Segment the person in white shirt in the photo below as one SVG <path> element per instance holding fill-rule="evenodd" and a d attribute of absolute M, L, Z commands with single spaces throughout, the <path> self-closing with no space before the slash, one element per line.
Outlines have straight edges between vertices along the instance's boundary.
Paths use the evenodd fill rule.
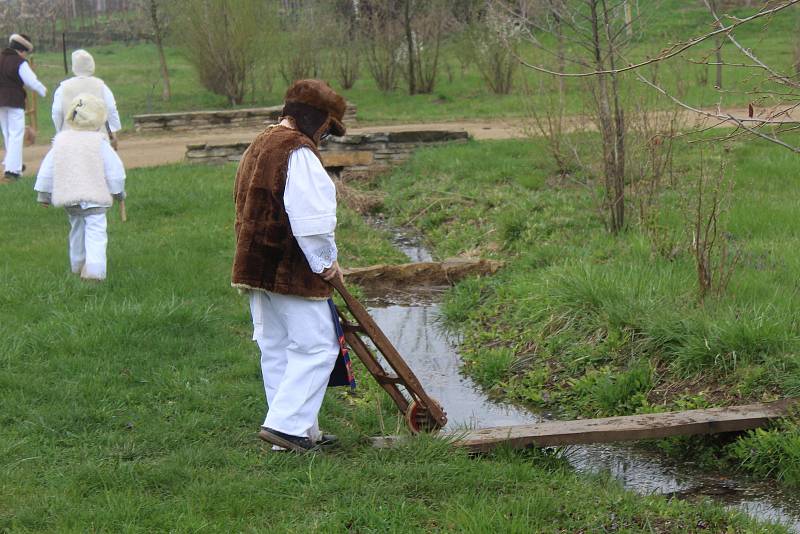
<path fill-rule="evenodd" d="M 248 292 L 254 329 L 253 336 L 261 351 L 261 365 L 268 410 L 258 436 L 274 446 L 301 452 L 313 450 L 319 442 L 330 442 L 331 438 L 320 433 L 317 418 L 327 385 L 354 385 L 351 372 L 336 379 L 335 366 L 347 357 L 339 345 L 329 280 L 342 278 L 334 232 L 336 225 L 336 190 L 320 159 L 317 146 L 327 134 L 344 135 L 345 129 L 341 121 L 345 110 L 345 100 L 321 80 L 299 80 L 287 90 L 281 123 L 268 128 L 253 141 L 243 156 L 237 172 L 234 197 L 236 209 L 236 247 L 232 272 L 232 285 Z"/>
<path fill-rule="evenodd" d="M 4 141 L 5 148 L 4 167 L 4 176 L 6 180 L 18 180 L 24 170 L 23 157 L 23 144 L 25 129 L 25 119 L 26 87 L 45 97 L 47 91 L 45 87 L 38 79 L 28 63 L 27 58 L 33 51 L 33 45 L 29 37 L 23 34 L 12 34 L 9 39 L 9 46 L 0 52 L 0 127 Z"/>
<path fill-rule="evenodd" d="M 69 255 L 72 272 L 80 275 L 83 280 L 105 280 L 107 273 L 107 224 L 106 213 L 114 198 L 121 200 L 125 198 L 125 169 L 119 157 L 103 134 L 106 120 L 106 103 L 93 95 L 83 94 L 77 96 L 69 106 L 65 122 L 68 127 L 57 134 L 53 141 L 53 147 L 42 162 L 34 188 L 38 193 L 37 201 L 46 206 L 52 205 L 66 208 L 70 225 L 69 242 Z"/>
<path fill-rule="evenodd" d="M 72 69 L 74 76 L 62 82 L 54 92 L 51 114 L 56 133 L 70 126 L 65 122 L 65 112 L 68 106 L 78 94 L 90 94 L 105 102 L 107 115 L 107 131 L 105 126 L 102 131 L 116 149 L 116 134 L 122 127 L 114 96 L 112 92 L 102 80 L 93 76 L 95 71 L 95 62 L 90 53 L 82 49 L 72 52 Z"/>

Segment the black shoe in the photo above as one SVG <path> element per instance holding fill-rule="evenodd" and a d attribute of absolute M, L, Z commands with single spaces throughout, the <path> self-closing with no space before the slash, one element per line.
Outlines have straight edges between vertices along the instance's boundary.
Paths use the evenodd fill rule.
<path fill-rule="evenodd" d="M 4 175 L 6 179 L 14 181 L 18 181 L 19 180 L 21 176 L 19 173 L 15 173 L 10 171 L 5 171 Z"/>
<path fill-rule="evenodd" d="M 317 447 L 309 438 L 294 436 L 272 429 L 263 426 L 258 435 L 259 438 L 274 445 L 281 447 L 300 453 L 305 453 L 314 451 Z"/>

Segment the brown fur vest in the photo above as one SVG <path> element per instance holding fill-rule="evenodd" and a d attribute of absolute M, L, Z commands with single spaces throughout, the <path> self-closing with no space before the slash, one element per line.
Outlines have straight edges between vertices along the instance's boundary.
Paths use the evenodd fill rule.
<path fill-rule="evenodd" d="M 26 94 L 23 82 L 19 75 L 19 68 L 26 60 L 21 57 L 16 51 L 10 48 L 6 48 L 0 52 L 0 106 L 25 109 Z"/>
<path fill-rule="evenodd" d="M 319 153 L 311 141 L 299 131 L 280 126 L 273 126 L 261 133 L 252 143 L 243 156 L 237 171 L 234 194 L 236 213 L 235 225 L 236 248 L 232 272 L 232 286 L 242 288 L 253 289 L 317 299 L 327 299 L 333 294 L 331 286 L 311 270 L 303 253 L 292 233 L 283 198 L 287 175 L 289 155 L 294 150 L 304 146 L 310 148 L 319 158 Z"/>

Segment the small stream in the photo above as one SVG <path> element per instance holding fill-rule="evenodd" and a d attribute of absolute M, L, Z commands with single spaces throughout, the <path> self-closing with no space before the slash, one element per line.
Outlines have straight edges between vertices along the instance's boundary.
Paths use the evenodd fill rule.
<path fill-rule="evenodd" d="M 365 303 L 374 318 L 416 374 L 429 394 L 440 402 L 448 414 L 448 429 L 490 427 L 534 423 L 542 418 L 520 407 L 491 400 L 479 386 L 461 372 L 462 363 L 457 351 L 457 342 L 441 329 L 439 320 L 441 289 L 416 292 L 398 292 L 393 294 L 369 295 Z M 800 496 L 782 490 L 774 483 L 762 483 L 706 472 L 689 463 L 673 461 L 656 452 L 631 445 L 604 444 L 567 447 L 563 453 L 577 471 L 589 473 L 607 471 L 627 488 L 642 494 L 661 494 L 691 500 L 708 497 L 729 507 L 741 510 L 756 518 L 784 524 L 792 531 L 800 533 Z M 403 234 L 395 232 L 395 245 L 413 261 L 431 261 L 431 255 L 419 243 Z"/>

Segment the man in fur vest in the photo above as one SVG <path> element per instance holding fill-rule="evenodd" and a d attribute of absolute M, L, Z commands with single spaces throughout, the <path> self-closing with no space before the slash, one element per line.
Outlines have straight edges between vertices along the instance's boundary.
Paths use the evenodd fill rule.
<path fill-rule="evenodd" d="M 28 55 L 32 53 L 34 48 L 29 37 L 23 34 L 12 34 L 9 40 L 9 46 L 0 52 L 0 126 L 5 144 L 4 171 L 5 180 L 18 180 L 24 170 L 23 159 L 23 144 L 25 129 L 25 109 L 26 97 L 25 86 L 42 96 L 46 96 L 46 87 L 40 83 L 27 61 Z"/>
<path fill-rule="evenodd" d="M 73 99 L 80 94 L 91 94 L 105 103 L 107 118 L 107 127 L 102 128 L 102 133 L 115 145 L 115 133 L 121 130 L 121 123 L 114 96 L 112 92 L 101 79 L 94 77 L 95 67 L 95 62 L 90 53 L 82 49 L 72 52 L 72 69 L 74 76 L 62 82 L 54 92 L 51 113 L 56 132 L 70 128 L 69 123 L 65 121 L 66 112 Z"/>
<path fill-rule="evenodd" d="M 336 221 L 336 193 L 334 184 L 323 167 L 318 149 L 320 141 L 328 135 L 342 135 L 346 132 L 342 121 L 346 101 L 324 82 L 317 80 L 299 80 L 287 90 L 281 123 L 269 127 L 254 140 L 243 156 L 237 172 L 234 192 L 236 245 L 232 274 L 232 286 L 248 291 L 254 330 L 253 338 L 261 350 L 261 364 L 268 409 L 259 437 L 279 448 L 303 452 L 314 449 L 317 444 L 328 439 L 319 433 L 317 418 L 340 348 L 328 299 L 333 295 L 328 280 L 341 276 L 334 236 Z"/>

